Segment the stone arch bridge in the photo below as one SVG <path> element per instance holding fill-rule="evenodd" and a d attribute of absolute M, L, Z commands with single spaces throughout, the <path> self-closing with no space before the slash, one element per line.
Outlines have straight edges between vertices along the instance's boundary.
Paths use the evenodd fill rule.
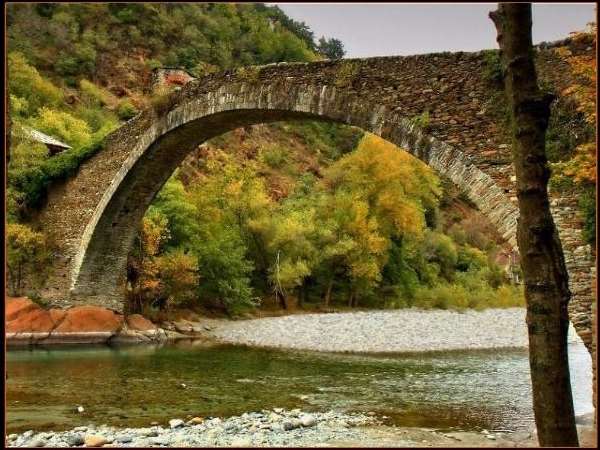
<path fill-rule="evenodd" d="M 102 148 L 82 165 L 75 176 L 50 188 L 46 204 L 34 220 L 53 240 L 56 247 L 52 272 L 42 291 L 43 297 L 60 306 L 87 303 L 122 310 L 125 290 L 126 260 L 140 221 L 153 198 L 185 156 L 204 141 L 238 127 L 283 120 L 310 119 L 333 121 L 353 125 L 381 136 L 422 160 L 461 188 L 497 228 L 503 237 L 514 247 L 517 217 L 515 181 L 510 161 L 510 141 L 501 128 L 502 113 L 498 113 L 502 95 L 485 77 L 487 65 L 486 52 L 466 53 L 461 52 L 304 63 L 275 64 L 227 71 L 195 80 L 131 120 L 108 136 Z M 591 287 L 594 265 L 589 246 L 584 245 L 580 235 L 581 221 L 574 216 L 576 201 L 571 198 L 553 198 L 552 203 L 554 216 L 563 243 L 573 296 L 570 309 L 571 319 L 586 344 L 591 345 L 590 309 L 593 299 Z M 538 50 L 537 59 L 539 76 L 559 92 L 573 79 L 568 67 L 550 47 Z M 430 123 L 422 128 L 414 119 L 427 111 Z"/>

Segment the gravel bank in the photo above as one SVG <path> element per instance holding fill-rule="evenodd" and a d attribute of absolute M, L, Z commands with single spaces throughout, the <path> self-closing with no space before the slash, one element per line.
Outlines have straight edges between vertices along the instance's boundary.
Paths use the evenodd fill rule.
<path fill-rule="evenodd" d="M 414 309 L 323 314 L 292 315 L 280 317 L 255 319 L 231 322 L 221 322 L 212 331 L 212 337 L 222 342 L 255 346 L 331 352 L 363 352 L 378 353 L 505 348 L 527 348 L 528 342 L 524 308 L 510 308 L 479 311 L 418 310 Z"/>
<path fill-rule="evenodd" d="M 179 419 L 172 419 L 167 426 L 153 426 L 146 428 L 126 428 L 122 429 L 106 426 L 81 426 L 68 431 L 35 433 L 31 430 L 21 434 L 12 434 L 7 437 L 8 447 L 77 447 L 81 446 L 112 447 L 192 447 L 225 446 L 241 447 L 256 446 L 313 446 L 339 440 L 355 442 L 360 440 L 366 433 L 354 427 L 373 425 L 378 422 L 374 417 L 362 414 L 349 414 L 331 411 L 324 413 L 304 413 L 299 410 L 286 411 L 277 408 L 273 410 L 249 413 L 224 419 L 218 418 L 203 419 L 195 418 L 185 422 Z"/>
<path fill-rule="evenodd" d="M 264 410 L 226 418 L 194 418 L 186 422 L 180 419 L 173 419 L 165 426 L 154 425 L 146 428 L 118 428 L 106 426 L 80 426 L 68 431 L 36 433 L 32 430 L 7 436 L 7 447 L 258 447 L 462 447 L 494 447 L 509 448 L 538 446 L 534 431 L 488 430 L 466 432 L 413 427 L 384 426 L 374 413 L 362 414 L 351 414 L 333 411 L 322 413 L 306 413 L 297 409 L 289 411 L 276 408 L 271 411 Z M 595 429 L 592 415 L 581 417 L 578 426 L 581 447 L 595 447 Z"/>

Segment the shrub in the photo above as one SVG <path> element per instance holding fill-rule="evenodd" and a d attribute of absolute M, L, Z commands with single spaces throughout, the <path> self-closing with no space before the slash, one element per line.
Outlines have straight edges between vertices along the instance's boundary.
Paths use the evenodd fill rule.
<path fill-rule="evenodd" d="M 44 236 L 40 233 L 34 231 L 26 225 L 13 223 L 7 225 L 6 230 L 7 252 L 7 263 L 9 287 L 9 291 L 11 295 L 16 296 L 23 295 L 26 287 L 30 290 L 34 290 L 44 278 L 45 274 L 44 268 L 48 266 L 49 254 Z"/>
<path fill-rule="evenodd" d="M 161 87 L 163 88 L 158 89 L 150 100 L 151 108 L 159 115 L 167 114 L 166 113 L 171 110 L 176 103 L 176 93 L 173 91 L 166 87 Z"/>
<path fill-rule="evenodd" d="M 238 78 L 249 83 L 254 83 L 259 80 L 260 72 L 260 68 L 255 66 L 249 67 L 241 67 L 235 70 Z"/>
<path fill-rule="evenodd" d="M 117 114 L 120 120 L 128 120 L 134 117 L 138 114 L 138 109 L 128 100 L 123 100 L 119 105 L 117 109 Z"/>
<path fill-rule="evenodd" d="M 335 75 L 334 81 L 334 85 L 338 87 L 345 87 L 351 84 L 358 72 L 359 68 L 357 64 L 350 62 L 345 61 L 339 64 L 339 68 Z"/>
<path fill-rule="evenodd" d="M 484 77 L 488 82 L 498 87 L 502 86 L 503 79 L 503 75 L 502 68 L 499 51 L 495 50 L 490 50 L 484 52 L 484 67 L 483 71 Z"/>
<path fill-rule="evenodd" d="M 272 168 L 279 168 L 287 162 L 288 155 L 288 151 L 280 146 L 275 145 L 263 150 L 260 154 L 260 160 L 267 165 Z"/>
<path fill-rule="evenodd" d="M 87 104 L 91 106 L 106 106 L 110 102 L 112 95 L 108 92 L 95 84 L 85 79 L 81 79 L 79 83 L 81 94 L 82 100 Z"/>
<path fill-rule="evenodd" d="M 50 109 L 45 107 L 40 109 L 39 115 L 30 121 L 31 125 L 35 128 L 49 135 L 61 140 L 75 148 L 86 146 L 91 142 L 92 136 L 92 131 L 86 122 L 66 112 Z"/>
<path fill-rule="evenodd" d="M 160 276 L 161 290 L 161 296 L 165 298 L 168 307 L 178 304 L 183 304 L 191 300 L 195 297 L 195 291 L 198 281 L 198 264 L 197 260 L 193 255 L 184 253 L 183 249 L 178 249 L 162 256 L 157 259 L 157 263 Z"/>
<path fill-rule="evenodd" d="M 422 113 L 410 119 L 411 124 L 412 124 L 419 129 L 424 131 L 428 130 L 428 129 L 430 125 L 430 115 L 428 110 L 427 110 Z"/>
<path fill-rule="evenodd" d="M 99 140 L 79 149 L 70 149 L 46 160 L 41 164 L 28 170 L 24 170 L 17 172 L 11 172 L 11 182 L 17 190 L 22 193 L 23 202 L 26 207 L 35 207 L 39 206 L 46 193 L 46 190 L 52 181 L 65 178 L 75 173 L 81 163 L 102 148 L 103 141 Z"/>
<path fill-rule="evenodd" d="M 596 239 L 596 202 L 595 200 L 596 190 L 594 186 L 586 188 L 579 199 L 579 207 L 583 214 L 584 218 L 583 236 L 586 242 L 593 246 L 595 245 Z"/>
<path fill-rule="evenodd" d="M 56 107 L 63 101 L 63 92 L 49 81 L 43 78 L 33 66 L 29 65 L 25 57 L 21 53 L 13 52 L 8 55 L 8 84 L 11 100 L 11 106 L 18 102 L 19 107 L 18 112 L 24 117 L 29 116 L 37 112 L 40 107 L 45 106 Z"/>

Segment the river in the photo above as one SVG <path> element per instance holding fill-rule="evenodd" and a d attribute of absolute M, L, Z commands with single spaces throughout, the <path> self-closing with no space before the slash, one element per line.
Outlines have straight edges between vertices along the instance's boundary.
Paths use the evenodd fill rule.
<path fill-rule="evenodd" d="M 209 346 L 195 342 L 182 342 L 161 346 L 83 347 L 64 347 L 16 349 L 7 351 L 7 433 L 28 430 L 62 430 L 91 423 L 115 426 L 146 426 L 153 421 L 164 423 L 170 419 L 191 416 L 227 416 L 273 408 L 299 408 L 309 411 L 336 409 L 348 411 L 374 411 L 392 424 L 462 430 L 499 429 L 525 429 L 534 426 L 527 354 L 525 350 L 504 350 L 434 353 L 405 356 L 385 356 L 268 350 L 226 345 Z M 570 343 L 570 362 L 576 414 L 591 412 L 591 358 L 582 343 Z M 83 414 L 76 411 L 78 405 L 85 407 Z"/>

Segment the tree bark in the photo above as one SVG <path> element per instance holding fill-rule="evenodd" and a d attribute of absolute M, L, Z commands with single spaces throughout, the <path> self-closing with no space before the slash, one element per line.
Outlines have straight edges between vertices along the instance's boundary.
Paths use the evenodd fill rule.
<path fill-rule="evenodd" d="M 512 152 L 517 184 L 517 194 L 520 216 L 518 221 L 517 238 L 524 280 L 529 340 L 529 354 L 535 418 L 540 446 L 578 446 L 567 354 L 567 337 L 569 322 L 567 306 L 571 296 L 568 286 L 568 277 L 561 245 L 550 210 L 547 189 L 550 174 L 545 151 L 545 137 L 553 95 L 541 93 L 538 85 L 534 62 L 531 32 L 531 3 L 500 3 L 497 10 L 489 14 L 497 29 L 504 78 L 504 88 L 511 116 Z"/>
<path fill-rule="evenodd" d="M 330 303 L 331 294 L 333 285 L 333 281 L 334 281 L 333 277 L 331 277 L 328 283 L 328 286 L 326 292 L 324 301 L 325 307 L 329 307 Z"/>

